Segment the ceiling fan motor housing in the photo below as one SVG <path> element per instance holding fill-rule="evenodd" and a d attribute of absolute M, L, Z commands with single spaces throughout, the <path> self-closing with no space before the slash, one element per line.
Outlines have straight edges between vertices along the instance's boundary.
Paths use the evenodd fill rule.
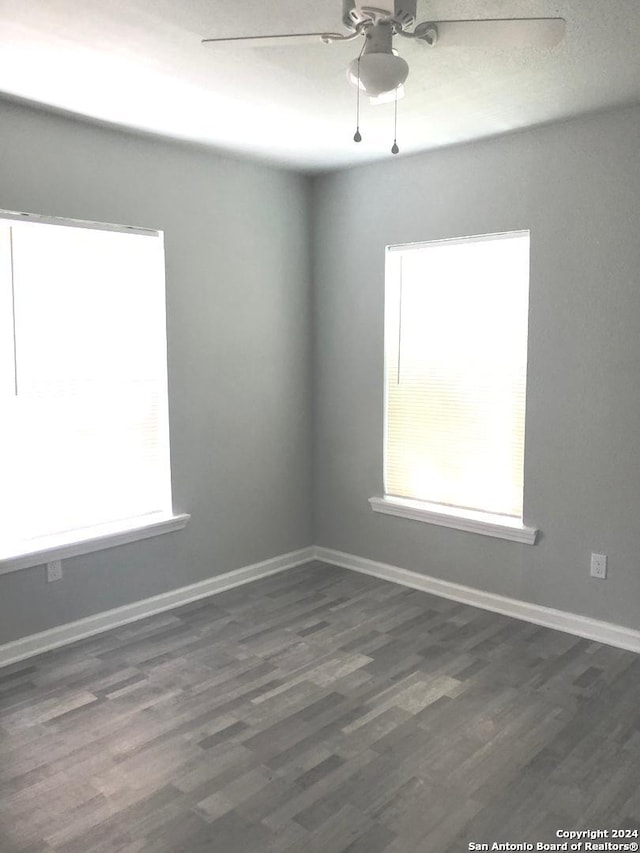
<path fill-rule="evenodd" d="M 366 30 L 364 48 L 360 56 L 352 61 L 348 67 L 347 76 L 352 84 L 361 88 L 369 95 L 375 97 L 387 92 L 393 91 L 403 84 L 408 75 L 409 67 L 405 60 L 395 54 L 392 49 L 393 26 L 391 20 L 385 20 L 374 24 Z"/>
<path fill-rule="evenodd" d="M 393 22 L 398 29 L 405 30 L 415 23 L 417 7 L 417 0 L 363 0 L 343 0 L 343 22 L 346 27 L 353 31 L 363 24 L 389 20 Z"/>

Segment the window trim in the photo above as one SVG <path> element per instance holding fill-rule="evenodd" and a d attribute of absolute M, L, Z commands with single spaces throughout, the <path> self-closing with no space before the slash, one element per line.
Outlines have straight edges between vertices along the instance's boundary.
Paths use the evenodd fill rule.
<path fill-rule="evenodd" d="M 167 499 L 163 508 L 135 516 L 35 537 L 28 539 L 0 541 L 0 575 L 42 565 L 52 560 L 70 558 L 111 548 L 183 529 L 191 519 L 190 513 L 175 513 L 172 508 L 171 469 L 171 446 L 169 433 L 166 298 L 166 273 L 164 263 L 164 233 L 160 230 L 135 226 L 0 209 L 0 220 L 18 224 L 22 222 L 107 232 L 132 234 L 159 239 L 163 257 L 162 273 L 163 301 L 162 334 L 164 339 L 165 359 L 163 389 L 167 403 L 161 430 L 166 452 L 165 464 L 168 468 L 166 480 Z"/>
<path fill-rule="evenodd" d="M 517 518 L 445 506 L 417 500 L 386 495 L 382 497 L 375 496 L 368 499 L 371 509 L 375 512 L 450 528 L 494 537 L 530 545 L 535 545 L 538 529 L 525 525 Z"/>
<path fill-rule="evenodd" d="M 0 218 L 12 221 L 29 221 L 35 223 L 81 228 L 92 230 L 132 233 L 154 237 L 161 237 L 163 233 L 159 230 L 120 224 L 106 223 L 90 220 L 81 220 L 51 215 L 38 214 L 0 209 Z"/>
<path fill-rule="evenodd" d="M 530 545 L 535 545 L 538 529 L 524 524 L 524 510 L 522 517 L 509 516 L 435 503 L 420 499 L 395 496 L 386 492 L 386 482 L 383 482 L 383 496 L 369 497 L 369 504 L 374 512 L 498 538 Z M 531 243 L 531 230 L 527 228 L 513 230 L 398 244 L 390 244 L 385 247 L 384 367 L 383 436 L 383 476 L 386 477 L 386 465 L 388 432 L 387 423 L 389 403 L 386 378 L 387 372 L 387 343 L 388 325 L 387 316 L 388 270 L 394 254 L 409 251 L 417 250 L 438 244 L 458 244 L 472 241 L 479 242 L 525 235 L 529 236 L 529 250 Z M 528 386 L 528 370 L 526 380 Z M 529 285 L 531 275 L 529 270 Z"/>
<path fill-rule="evenodd" d="M 16 543 L 15 550 L 0 554 L 0 575 L 45 564 L 50 561 L 80 556 L 182 529 L 186 526 L 192 516 L 186 513 L 177 514 L 158 512 L 135 518 L 90 527 Z"/>

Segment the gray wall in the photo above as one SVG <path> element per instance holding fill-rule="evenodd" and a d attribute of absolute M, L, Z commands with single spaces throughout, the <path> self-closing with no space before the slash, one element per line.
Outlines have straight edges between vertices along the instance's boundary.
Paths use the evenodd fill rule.
<path fill-rule="evenodd" d="M 640 628 L 640 157 L 640 109 L 621 110 L 439 152 L 381 163 L 315 179 L 314 198 L 316 543 L 485 590 Z M 538 545 L 528 546 L 372 513 L 366 498 L 382 494 L 384 248 L 387 244 L 531 228 L 531 285 L 525 479 L 525 519 L 542 530 Z M 609 580 L 589 579 L 590 551 L 609 554 Z"/>
<path fill-rule="evenodd" d="M 0 208 L 157 228 L 165 231 L 167 279 L 170 415 L 174 509 L 193 513 L 186 530 L 63 562 L 64 580 L 46 585 L 42 567 L 0 576 L 0 643 L 168 590 L 311 544 L 310 337 L 308 179 L 291 173 L 215 155 L 204 150 L 127 134 L 0 102 Z"/>
<path fill-rule="evenodd" d="M 307 178 L 175 144 L 122 133 L 0 102 L 0 207 L 164 229 L 167 255 L 169 364 L 174 506 L 194 515 L 183 531 L 64 562 L 64 581 L 46 585 L 42 567 L 0 576 L 0 643 L 314 543 L 495 592 L 639 628 L 640 592 L 640 241 L 637 236 L 640 219 L 640 109 L 623 110 L 418 157 L 390 161 L 314 179 L 312 196 Z M 542 529 L 539 544 L 531 547 L 371 513 L 367 498 L 382 491 L 383 252 L 385 244 L 530 227 L 532 256 L 525 502 L 526 520 Z M 609 554 L 610 579 L 602 583 L 587 577 L 591 550 Z M 315 447 L 315 500 L 312 508 L 312 442 Z M 315 287 L 310 292 L 309 247 L 314 261 Z"/>

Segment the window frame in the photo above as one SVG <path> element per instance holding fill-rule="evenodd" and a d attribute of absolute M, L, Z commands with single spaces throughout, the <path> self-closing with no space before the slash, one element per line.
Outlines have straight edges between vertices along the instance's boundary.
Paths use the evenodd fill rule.
<path fill-rule="evenodd" d="M 153 511 L 137 516 L 75 528 L 71 530 L 4 543 L 0 548 L 0 575 L 40 565 L 52 560 L 73 557 L 152 537 L 184 528 L 191 518 L 188 513 L 174 512 L 171 484 L 172 478 L 168 401 L 168 380 L 165 373 L 165 385 L 167 406 L 163 418 L 161 439 L 165 447 L 168 470 L 168 509 Z M 159 239 L 163 245 L 163 232 L 153 229 L 13 211 L 0 209 L 0 220 L 10 223 L 14 221 L 105 231 L 139 234 Z M 166 340 L 166 295 L 163 333 Z M 13 369 L 15 373 L 15 348 Z"/>
<path fill-rule="evenodd" d="M 466 243 L 519 235 L 527 233 L 531 246 L 531 234 L 527 228 L 518 230 L 440 239 L 401 244 L 392 244 L 385 247 L 384 307 L 383 430 L 383 495 L 369 498 L 370 507 L 374 512 L 406 519 L 424 522 L 454 529 L 532 545 L 536 542 L 538 529 L 524 523 L 524 485 L 522 518 L 496 514 L 491 512 L 445 505 L 424 500 L 388 494 L 386 490 L 385 475 L 387 455 L 389 405 L 387 381 L 388 359 L 388 334 L 397 335 L 398 329 L 390 330 L 388 322 L 389 268 L 393 262 L 392 255 L 405 250 L 414 250 L 439 244 Z"/>

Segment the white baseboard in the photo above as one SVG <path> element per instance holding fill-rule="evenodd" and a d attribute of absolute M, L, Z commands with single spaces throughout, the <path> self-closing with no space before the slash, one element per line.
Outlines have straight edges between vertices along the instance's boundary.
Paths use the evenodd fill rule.
<path fill-rule="evenodd" d="M 640 652 L 640 631 L 576 614 L 534 604 L 446 581 L 405 569 L 334 550 L 316 546 L 313 550 L 315 559 L 337 566 L 379 578 L 449 599 L 540 625 L 634 652 Z"/>
<path fill-rule="evenodd" d="M 631 651 L 640 653 L 640 631 L 583 616 L 514 599 L 421 574 L 416 572 L 323 547 L 313 546 L 237 569 L 194 584 L 91 616 L 13 641 L 0 646 L 0 667 L 22 660 L 128 623 L 136 621 L 268 576 L 294 568 L 314 559 L 463 603 Z"/>
<path fill-rule="evenodd" d="M 4 644 L 0 646 L 0 667 L 7 665 L 134 621 L 186 604 L 303 564 L 314 559 L 314 549 L 309 547 L 209 578 L 203 581 L 100 613 Z"/>

